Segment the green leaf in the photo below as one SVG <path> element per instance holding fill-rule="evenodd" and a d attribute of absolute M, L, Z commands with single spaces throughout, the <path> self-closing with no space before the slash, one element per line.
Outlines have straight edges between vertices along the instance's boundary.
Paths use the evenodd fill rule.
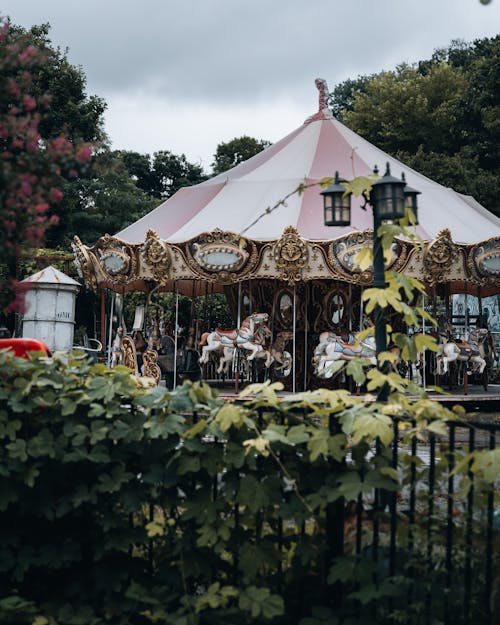
<path fill-rule="evenodd" d="M 360 361 L 365 359 L 355 358 L 348 362 L 346 369 L 346 373 L 352 377 L 356 383 L 356 384 L 360 385 L 364 383 L 366 378 L 364 367 L 365 363 Z"/>
<path fill-rule="evenodd" d="M 493 450 L 475 452 L 474 459 L 472 466 L 472 471 L 482 476 L 489 483 L 494 484 L 496 480 L 498 480 L 500 476 L 500 447 Z"/>
<path fill-rule="evenodd" d="M 8 451 L 11 458 L 17 458 L 24 462 L 28 458 L 27 454 L 26 445 L 26 440 L 18 439 L 13 442 L 8 444 L 5 446 Z"/>
<path fill-rule="evenodd" d="M 363 300 L 367 303 L 365 309 L 367 314 L 371 314 L 376 306 L 383 308 L 391 307 L 397 311 L 401 311 L 402 307 L 401 296 L 399 292 L 389 288 L 368 288 L 363 291 Z"/>
<path fill-rule="evenodd" d="M 314 462 L 321 455 L 328 458 L 329 450 L 329 438 L 330 434 L 326 428 L 323 429 L 315 431 L 312 436 L 309 440 L 307 445 L 310 455 L 311 462 Z"/>
<path fill-rule="evenodd" d="M 439 352 L 439 347 L 436 338 L 432 336 L 425 334 L 417 334 L 415 337 L 415 342 L 417 351 L 422 352 L 426 348 L 434 352 Z"/>
<path fill-rule="evenodd" d="M 163 536 L 165 532 L 165 528 L 164 524 L 157 521 L 150 521 L 145 527 L 147 534 L 149 538 L 153 538 L 157 536 Z"/>
<path fill-rule="evenodd" d="M 200 419 L 194 426 L 187 430 L 182 434 L 183 438 L 187 438 L 188 439 L 196 437 L 200 433 L 206 428 L 207 424 L 207 419 Z"/>
<path fill-rule="evenodd" d="M 354 265 L 360 269 L 361 271 L 365 271 L 371 267 L 373 263 L 373 253 L 372 248 L 368 247 L 364 247 L 354 255 Z"/>
<path fill-rule="evenodd" d="M 240 609 L 249 612 L 252 618 L 256 619 L 261 616 L 266 619 L 271 619 L 284 614 L 284 602 L 282 597 L 278 595 L 272 595 L 268 588 L 259 588 L 254 586 L 250 586 L 240 592 L 239 603 Z"/>
<path fill-rule="evenodd" d="M 375 441 L 378 437 L 384 445 L 388 445 L 393 439 L 394 434 L 393 429 L 393 423 L 390 417 L 380 413 L 366 413 L 358 417 L 353 426 L 353 442 L 357 445 L 364 439 L 371 441 Z"/>
<path fill-rule="evenodd" d="M 222 432 L 226 432 L 233 426 L 238 429 L 243 425 L 245 412 L 242 407 L 232 403 L 225 403 L 218 412 L 214 420 L 219 423 L 221 428 Z"/>

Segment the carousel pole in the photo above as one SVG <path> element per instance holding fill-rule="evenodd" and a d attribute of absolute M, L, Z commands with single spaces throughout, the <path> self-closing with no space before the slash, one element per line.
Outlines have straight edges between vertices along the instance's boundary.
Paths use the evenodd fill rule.
<path fill-rule="evenodd" d="M 105 303 L 105 288 L 101 287 L 100 315 L 100 340 L 102 345 L 102 349 L 105 350 L 106 348 L 106 326 Z"/>
<path fill-rule="evenodd" d="M 424 344 L 422 354 L 422 380 L 423 388 L 426 389 L 426 369 L 425 346 Z M 422 332 L 425 336 L 426 332 L 425 317 L 422 315 Z M 422 294 L 422 310 L 426 311 L 425 310 L 425 293 Z"/>
<path fill-rule="evenodd" d="M 352 284 L 350 283 L 349 282 L 348 289 L 349 305 L 348 309 L 349 319 L 349 324 L 348 326 L 350 335 L 352 332 Z"/>
<path fill-rule="evenodd" d="M 292 392 L 295 393 L 296 391 L 296 377 L 295 379 L 296 373 L 296 285 L 294 282 L 293 291 L 293 324 L 292 328 L 293 330 L 293 350 L 292 373 Z"/>
<path fill-rule="evenodd" d="M 359 332 L 360 332 L 364 329 L 363 326 L 364 307 L 363 298 L 363 288 L 361 285 L 360 290 L 360 311 L 359 328 Z"/>
<path fill-rule="evenodd" d="M 233 360 L 233 367 L 236 366 L 235 373 L 235 393 L 238 394 L 239 390 L 239 357 L 238 348 L 234 348 L 236 349 L 235 357 Z M 241 282 L 238 282 L 238 291 L 237 314 L 237 327 L 239 331 L 241 324 Z"/>
<path fill-rule="evenodd" d="M 178 324 L 179 302 L 179 297 L 177 281 L 174 282 L 175 302 L 175 313 L 174 336 L 174 351 L 173 374 L 173 389 L 175 389 L 177 384 L 177 364 L 178 342 Z"/>
<path fill-rule="evenodd" d="M 306 391 L 307 389 L 307 366 L 305 366 L 305 363 L 307 363 L 308 347 L 308 311 L 309 289 L 309 284 L 310 283 L 306 282 L 305 287 L 305 311 L 304 336 L 304 383 L 303 390 Z"/>
<path fill-rule="evenodd" d="M 469 324 L 468 303 L 468 294 L 467 289 L 466 289 L 464 297 L 464 333 L 463 340 L 467 340 L 468 330 Z"/>
<path fill-rule="evenodd" d="M 108 344 L 108 360 L 107 364 L 109 368 L 111 365 L 111 361 L 112 353 L 111 355 L 112 347 L 112 333 L 113 321 L 114 309 L 115 295 L 114 291 L 112 292 L 111 305 L 109 321 Z"/>
<path fill-rule="evenodd" d="M 203 309 L 203 326 L 205 326 L 206 322 L 207 315 L 208 299 L 208 287 L 209 285 L 208 280 L 205 284 L 205 293 Z M 204 327 L 201 329 L 205 330 L 208 328 Z"/>

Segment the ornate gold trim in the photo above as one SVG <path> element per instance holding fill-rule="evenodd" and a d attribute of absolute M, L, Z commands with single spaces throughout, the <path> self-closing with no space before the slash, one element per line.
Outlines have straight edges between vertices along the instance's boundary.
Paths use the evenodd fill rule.
<path fill-rule="evenodd" d="M 231 283 L 249 275 L 256 266 L 258 259 L 258 249 L 256 243 L 248 240 L 237 234 L 217 228 L 211 232 L 205 232 L 198 237 L 185 244 L 185 256 L 188 266 L 201 278 L 212 281 L 219 281 L 223 283 Z M 217 262 L 213 259 L 219 256 L 226 257 L 224 261 Z M 231 256 L 234 260 L 231 263 Z"/>
<path fill-rule="evenodd" d="M 118 238 L 107 234 L 100 238 L 94 247 L 93 252 L 105 277 L 106 281 L 123 285 L 136 279 L 137 270 L 138 266 L 136 246 L 127 243 Z"/>
<path fill-rule="evenodd" d="M 437 237 L 427 245 L 424 251 L 423 261 L 425 270 L 424 281 L 432 286 L 437 283 L 446 281 L 447 275 L 458 257 L 458 249 L 452 240 L 449 229 L 444 229 L 438 233 Z"/>
<path fill-rule="evenodd" d="M 169 276 L 169 270 L 171 263 L 170 253 L 167 244 L 161 240 L 157 233 L 153 229 L 149 229 L 146 236 L 146 240 L 141 249 L 140 254 L 145 265 L 150 268 L 154 279 L 161 283 L 166 281 Z"/>
<path fill-rule="evenodd" d="M 309 254 L 307 244 L 300 236 L 296 228 L 291 225 L 284 229 L 282 236 L 275 245 L 273 250 L 275 263 L 280 273 L 279 278 L 291 284 L 302 280 L 302 271 L 308 262 Z"/>
<path fill-rule="evenodd" d="M 482 286 L 491 286 L 500 285 L 500 268 L 492 267 L 487 266 L 488 261 L 494 260 L 494 265 L 500 263 L 500 237 L 494 237 L 474 245 L 469 251 L 466 262 L 468 273 L 476 279 Z"/>
<path fill-rule="evenodd" d="M 97 276 L 95 271 L 94 264 L 88 251 L 81 241 L 78 236 L 75 235 L 73 241 L 72 246 L 75 256 L 74 262 L 80 277 L 88 287 L 94 291 L 97 291 L 98 283 Z"/>

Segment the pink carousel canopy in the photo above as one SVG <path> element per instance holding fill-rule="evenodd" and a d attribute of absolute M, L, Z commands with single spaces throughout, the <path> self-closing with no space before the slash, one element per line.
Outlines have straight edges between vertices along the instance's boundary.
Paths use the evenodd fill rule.
<path fill-rule="evenodd" d="M 362 210 L 363 198 L 352 198 L 351 227 L 324 227 L 322 201 L 318 185 L 307 189 L 303 195 L 294 194 L 282 205 L 260 219 L 256 218 L 289 194 L 301 184 L 309 185 L 338 172 L 345 179 L 371 174 L 376 164 L 383 173 L 387 161 L 390 165 L 392 174 L 399 177 L 404 171 L 408 185 L 420 191 L 418 198 L 419 234 L 426 240 L 433 239 L 443 228 L 448 228 L 456 243 L 472 243 L 500 235 L 500 220 L 472 198 L 436 183 L 389 156 L 335 119 L 326 105 L 327 84 L 319 78 L 316 82 L 320 93 L 319 111 L 287 136 L 247 161 L 198 185 L 183 188 L 148 214 L 115 235 L 131 243 L 139 243 L 145 240 L 147 231 L 153 228 L 162 239 L 174 243 L 190 240 L 200 234 L 217 228 L 243 234 L 248 238 L 262 241 L 279 239 L 285 227 L 294 225 L 302 237 L 308 240 L 321 240 L 332 239 L 352 231 L 365 231 L 373 226 L 371 209 Z"/>

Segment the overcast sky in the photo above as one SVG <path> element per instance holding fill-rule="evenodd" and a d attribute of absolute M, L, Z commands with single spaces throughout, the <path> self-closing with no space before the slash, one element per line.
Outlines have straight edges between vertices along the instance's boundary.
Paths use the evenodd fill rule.
<path fill-rule="evenodd" d="M 208 173 L 217 144 L 245 134 L 274 142 L 292 131 L 317 110 L 318 100 L 314 78 L 326 78 L 330 89 L 347 78 L 395 68 L 396 64 L 429 58 L 436 48 L 448 46 L 454 38 L 470 42 L 477 38 L 496 36 L 500 30 L 500 0 L 494 0 L 486 7 L 477 0 L 74 0 L 0 0 L 0 14 L 9 15 L 12 22 L 27 27 L 49 21 L 53 43 L 69 50 L 69 60 L 82 67 L 88 79 L 88 93 L 101 96 L 107 101 L 106 130 L 114 148 L 135 150 L 147 154 L 164 148 L 203 165 Z"/>

